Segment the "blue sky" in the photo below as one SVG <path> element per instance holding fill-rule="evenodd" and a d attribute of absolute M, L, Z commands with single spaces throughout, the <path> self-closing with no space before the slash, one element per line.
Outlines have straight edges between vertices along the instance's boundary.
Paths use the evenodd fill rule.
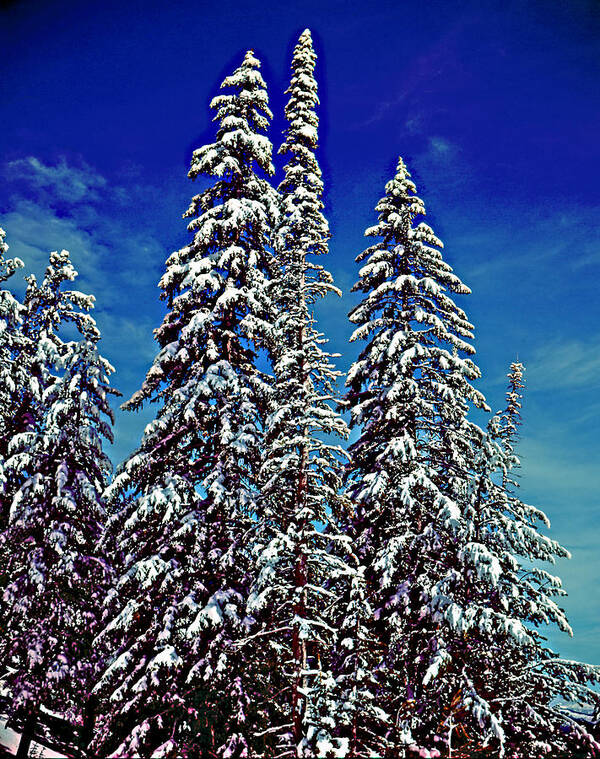
<path fill-rule="evenodd" d="M 363 230 L 374 222 L 373 208 L 401 153 L 428 208 L 428 221 L 445 244 L 445 257 L 474 292 L 462 304 L 476 326 L 477 359 L 484 375 L 479 385 L 494 408 L 502 405 L 507 367 L 517 355 L 527 366 L 527 392 L 521 445 L 523 498 L 545 509 L 553 522 L 552 535 L 572 551 L 574 559 L 557 567 L 570 594 L 565 603 L 576 637 L 550 634 L 551 642 L 563 655 L 600 663 L 600 501 L 596 484 L 600 446 L 597 432 L 600 413 L 600 332 L 598 283 L 600 272 L 600 167 L 599 114 L 600 6 L 593 2 L 381 2 L 265 2 L 95 2 L 5 0 L 0 6 L 0 218 L 13 254 L 22 257 L 31 271 L 41 272 L 49 250 L 68 248 L 80 274 L 78 288 L 95 293 L 104 352 L 118 370 L 113 382 L 127 397 L 137 389 L 155 353 L 151 332 L 163 316 L 156 286 L 166 257 L 188 240 L 182 215 L 195 188 L 186 177 L 192 150 L 213 137 L 208 102 L 249 47 L 261 58 L 275 116 L 271 139 L 279 144 L 291 50 L 301 30 L 310 26 L 317 46 L 322 119 L 320 159 L 327 185 L 327 210 L 333 233 L 329 266 L 345 296 L 326 301 L 318 312 L 345 369 L 357 350 L 346 342 L 351 329 L 345 317 L 354 300 L 349 290 L 357 275 L 354 256 L 366 246 Z M 115 462 L 134 447 L 150 412 L 117 415 Z"/>

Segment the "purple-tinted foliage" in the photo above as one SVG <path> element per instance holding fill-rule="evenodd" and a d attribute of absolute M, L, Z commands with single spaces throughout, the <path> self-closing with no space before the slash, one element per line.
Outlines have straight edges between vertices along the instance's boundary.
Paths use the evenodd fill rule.
<path fill-rule="evenodd" d="M 9 712 L 14 717 L 45 707 L 60 711 L 73 720 L 80 720 L 97 662 L 92 643 L 98 625 L 100 604 L 110 580 L 110 568 L 97 551 L 106 518 L 102 496 L 112 469 L 103 447 L 103 439 L 112 441 L 112 413 L 108 404 L 110 365 L 97 352 L 98 331 L 89 313 L 93 297 L 61 289 L 61 284 L 76 277 L 67 252 L 50 254 L 50 263 L 40 287 L 31 277 L 23 311 L 20 353 L 14 359 L 26 369 L 27 385 L 16 392 L 28 411 L 28 425 L 11 436 L 3 466 L 11 497 L 7 523 L 0 537 L 0 562 L 4 568 L 1 605 L 3 620 L 0 642 L 0 658 L 8 667 L 6 681 L 11 697 Z M 60 332 L 66 321 L 76 324 L 81 339 L 65 342 Z"/>

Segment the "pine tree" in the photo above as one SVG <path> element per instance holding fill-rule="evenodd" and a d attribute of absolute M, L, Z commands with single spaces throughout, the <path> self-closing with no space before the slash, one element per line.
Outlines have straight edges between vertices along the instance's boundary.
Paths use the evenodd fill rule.
<path fill-rule="evenodd" d="M 357 327 L 351 339 L 368 341 L 349 371 L 347 400 L 352 412 L 352 426 L 362 426 L 358 440 L 349 448 L 353 459 L 348 470 L 347 489 L 354 510 L 353 527 L 356 549 L 365 569 L 369 603 L 373 609 L 373 629 L 382 652 L 377 669 L 377 706 L 391 718 L 370 730 L 385 736 L 390 756 L 396 756 L 409 745 L 428 745 L 434 751 L 439 714 L 456 696 L 453 683 L 435 677 L 440 666 L 453 658 L 452 641 L 462 635 L 465 609 L 455 599 L 457 535 L 463 527 L 462 503 L 469 486 L 473 443 L 479 430 L 466 418 L 469 405 L 485 408 L 484 398 L 470 383 L 480 375 L 471 358 L 472 325 L 450 296 L 470 293 L 441 257 L 441 243 L 426 224 L 413 221 L 426 212 L 401 158 L 394 179 L 386 184 L 386 195 L 377 203 L 378 223 L 365 234 L 379 239 L 356 259 L 364 262 L 356 288 L 366 294 L 349 315 Z"/>
<path fill-rule="evenodd" d="M 262 676 L 264 734 L 274 756 L 314 756 L 342 748 L 335 735 L 337 700 L 328 657 L 336 634 L 330 623 L 340 582 L 352 573 L 344 557 L 344 538 L 338 532 L 334 519 L 340 499 L 342 450 L 329 440 L 331 435 L 346 437 L 346 425 L 331 407 L 338 375 L 322 346 L 325 341 L 314 327 L 310 309 L 317 299 L 335 290 L 330 274 L 312 258 L 328 252 L 329 229 L 322 212 L 323 181 L 316 157 L 318 118 L 315 111 L 318 100 L 314 71 L 316 58 L 309 29 L 303 32 L 294 51 L 289 98 L 285 111 L 288 127 L 280 153 L 288 158 L 279 190 L 282 210 L 276 246 L 281 271 L 270 287 L 277 310 L 271 352 L 274 364 L 275 382 L 266 418 L 264 454 L 254 551 L 258 573 L 248 608 L 260 631 L 250 638 L 253 666 Z"/>
<path fill-rule="evenodd" d="M 510 457 L 514 454 L 514 444 L 518 437 L 518 429 L 521 424 L 521 409 L 522 391 L 525 387 L 524 378 L 525 366 L 517 361 L 511 364 L 507 377 L 509 381 L 506 397 L 506 407 L 502 414 L 497 415 L 500 426 L 497 435 L 502 445 L 504 452 Z M 517 482 L 509 478 L 509 470 L 519 467 L 518 458 L 509 458 L 503 468 L 502 481 L 503 487 L 509 490 L 519 486 Z"/>
<path fill-rule="evenodd" d="M 585 684 L 598 678 L 594 667 L 561 660 L 546 648 L 538 627 L 552 622 L 569 633 L 568 621 L 552 597 L 562 595 L 560 580 L 536 565 L 568 554 L 565 549 L 539 532 L 537 522 L 548 522 L 542 512 L 521 502 L 513 493 L 514 440 L 519 421 L 522 368 L 512 366 L 506 411 L 492 419 L 486 434 L 467 418 L 471 406 L 487 409 L 483 398 L 470 384 L 480 373 L 468 357 L 472 327 L 448 294 L 469 292 L 440 257 L 441 244 L 426 225 L 412 223 L 425 210 L 401 160 L 395 179 L 386 186 L 386 196 L 378 203 L 379 224 L 366 232 L 381 239 L 358 257 L 365 261 L 357 287 L 367 295 L 350 316 L 359 325 L 353 337 L 369 340 L 347 378 L 354 424 L 363 426 L 352 452 L 347 488 L 355 511 L 352 527 L 358 554 L 365 567 L 369 601 L 374 609 L 372 629 L 383 655 L 376 667 L 376 702 L 392 719 L 379 723 L 388 743 L 383 755 L 395 756 L 406 747 L 447 755 L 543 756 L 552 751 L 596 751 L 594 738 L 561 711 L 556 698 L 597 703 L 597 695 Z M 362 715 L 362 727 L 377 733 L 366 715 Z"/>
<path fill-rule="evenodd" d="M 101 496 L 112 468 L 102 446 L 102 438 L 112 441 L 110 422 L 108 375 L 114 370 L 97 352 L 99 333 L 90 314 L 94 297 L 60 289 L 62 284 L 77 277 L 66 251 L 52 253 L 42 284 L 38 287 L 34 277 L 29 278 L 23 331 L 37 348 L 31 359 L 33 394 L 37 406 L 32 427 L 12 436 L 5 465 L 9 477 L 19 485 L 11 502 L 8 524 L 0 536 L 0 564 L 6 568 L 0 659 L 10 666 L 5 682 L 11 695 L 9 717 L 25 721 L 24 740 L 27 745 L 36 713 L 43 707 L 58 710 L 71 720 L 80 721 L 96 663 L 92 645 L 98 622 L 97 610 L 108 582 L 109 568 L 96 551 L 105 520 Z M 59 333 L 67 321 L 75 326 L 82 339 L 65 342 Z"/>
<path fill-rule="evenodd" d="M 106 604 L 106 627 L 100 639 L 110 653 L 109 663 L 96 688 L 104 711 L 93 745 L 96 751 L 122 756 L 247 756 L 252 749 L 250 727 L 256 720 L 252 677 L 237 642 L 249 632 L 245 608 L 249 593 L 251 562 L 248 541 L 255 520 L 262 431 L 269 381 L 257 367 L 257 353 L 269 344 L 273 306 L 267 286 L 276 266 L 269 248 L 271 230 L 278 211 L 275 193 L 266 178 L 273 172 L 270 142 L 264 133 L 271 117 L 265 85 L 259 71 L 260 62 L 249 51 L 240 67 L 221 84 L 229 91 L 211 101 L 218 123 L 216 141 L 194 151 L 189 177 L 208 177 L 212 183 L 193 199 L 186 213 L 193 242 L 170 256 L 160 285 L 169 310 L 155 336 L 161 348 L 140 390 L 125 406 L 135 410 L 147 399 L 161 404 L 155 420 L 147 426 L 139 450 L 124 463 L 109 492 L 117 512 L 111 523 L 110 538 L 122 551 L 119 579 Z"/>
<path fill-rule="evenodd" d="M 560 579 L 541 567 L 540 562 L 554 563 L 557 557 L 569 557 L 567 550 L 540 532 L 538 525 L 551 526 L 544 513 L 517 498 L 513 471 L 520 465 L 514 449 L 520 418 L 524 367 L 517 361 L 510 366 L 506 409 L 492 418 L 477 450 L 467 540 L 459 556 L 472 615 L 478 626 L 467 633 L 462 669 L 471 686 L 471 696 L 479 705 L 482 730 L 472 736 L 467 746 L 491 741 L 484 728 L 492 727 L 499 753 L 514 756 L 576 755 L 578 751 L 594 754 L 600 747 L 590 732 L 567 716 L 560 702 L 572 701 L 598 708 L 600 696 L 588 683 L 599 682 L 598 668 L 561 659 L 548 649 L 539 627 L 552 624 L 572 635 L 565 613 L 553 599 L 565 595 Z"/>
<path fill-rule="evenodd" d="M 19 429 L 23 422 L 23 397 L 30 378 L 23 361 L 26 340 L 22 328 L 23 306 L 9 289 L 1 289 L 0 294 L 0 531 L 7 525 L 13 487 L 8 481 L 4 466 L 12 437 Z M 0 283 L 6 283 L 19 268 L 23 267 L 23 262 L 17 258 L 5 258 L 9 247 L 5 241 L 5 231 L 0 227 Z M 4 589 L 4 581 L 0 586 Z"/>

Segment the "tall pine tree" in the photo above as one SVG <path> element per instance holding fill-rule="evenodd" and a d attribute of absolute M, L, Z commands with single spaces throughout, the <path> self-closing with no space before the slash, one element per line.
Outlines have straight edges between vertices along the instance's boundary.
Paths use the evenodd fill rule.
<path fill-rule="evenodd" d="M 348 470 L 347 488 L 354 512 L 353 527 L 356 547 L 365 570 L 369 601 L 373 609 L 373 628 L 381 654 L 377 669 L 377 706 L 391 718 L 370 731 L 384 733 L 392 757 L 409 745 L 434 745 L 441 709 L 457 695 L 434 677 L 441 663 L 452 657 L 450 643 L 461 634 L 465 609 L 454 595 L 454 578 L 458 534 L 463 526 L 463 498 L 469 487 L 473 445 L 478 429 L 466 419 L 469 406 L 486 407 L 482 395 L 471 386 L 480 373 L 469 357 L 472 353 L 472 326 L 450 295 L 470 292 L 441 257 L 441 244 L 427 225 L 413 222 L 426 212 L 401 158 L 394 178 L 386 186 L 386 195 L 377 203 L 378 224 L 365 232 L 378 240 L 356 259 L 364 263 L 355 289 L 365 293 L 362 302 L 352 310 L 350 318 L 357 326 L 352 338 L 366 340 L 366 345 L 348 373 L 348 400 L 352 413 L 352 425 L 361 427 L 359 437 L 350 448 L 352 462 Z"/>
<path fill-rule="evenodd" d="M 595 750 L 598 746 L 587 731 L 563 714 L 557 698 L 596 703 L 598 698 L 585 682 L 597 679 L 595 668 L 561 660 L 545 647 L 537 626 L 552 623 L 569 632 L 568 621 L 552 597 L 563 595 L 559 580 L 536 564 L 569 554 L 557 543 L 540 533 L 537 522 L 548 522 L 542 512 L 516 499 L 510 472 L 518 462 L 514 452 L 523 370 L 513 365 L 506 412 L 492 419 L 487 433 L 468 420 L 469 407 L 487 408 L 483 398 L 470 384 L 480 374 L 470 359 L 471 326 L 449 295 L 469 292 L 441 258 L 439 241 L 427 225 L 413 223 L 425 210 L 401 160 L 394 180 L 386 185 L 386 196 L 378 203 L 379 223 L 365 233 L 380 239 L 358 258 L 365 261 L 357 287 L 366 295 L 350 316 L 358 326 L 353 339 L 366 339 L 368 344 L 350 370 L 348 381 L 353 423 L 362 425 L 360 436 L 352 446 L 347 490 L 354 506 L 353 533 L 367 582 L 368 598 L 374 610 L 371 628 L 382 656 L 374 666 L 377 682 L 375 702 L 391 719 L 380 716 L 380 731 L 386 739 L 385 755 L 395 756 L 405 747 L 450 755 L 488 753 L 541 756 L 553 751 Z M 358 726 L 373 733 L 374 718 L 364 713 Z"/>
<path fill-rule="evenodd" d="M 311 310 L 317 299 L 336 289 L 329 274 L 314 258 L 328 252 L 329 229 L 322 212 L 323 181 L 316 157 L 318 118 L 315 111 L 318 100 L 314 71 L 316 58 L 309 29 L 303 32 L 294 50 L 289 98 L 285 111 L 288 127 L 280 153 L 288 158 L 279 190 L 282 210 L 276 245 L 280 269 L 270 288 L 277 311 L 271 351 L 274 364 L 275 382 L 268 407 L 254 552 L 258 573 L 248 608 L 259 630 L 249 641 L 255 670 L 261 674 L 263 700 L 262 731 L 273 756 L 314 756 L 342 748 L 334 735 L 337 717 L 329 659 L 335 636 L 331 621 L 340 582 L 352 573 L 344 557 L 344 539 L 334 525 L 340 499 L 342 450 L 329 439 L 331 435 L 346 437 L 346 425 L 330 405 L 335 398 L 335 382 L 338 375 L 322 345 L 325 341 L 314 327 Z"/>
<path fill-rule="evenodd" d="M 269 343 L 273 308 L 268 286 L 276 264 L 268 246 L 277 210 L 276 194 L 266 178 L 272 173 L 271 144 L 264 133 L 271 117 L 259 62 L 250 50 L 239 68 L 221 84 L 228 92 L 211 101 L 218 124 L 216 140 L 194 152 L 189 177 L 209 177 L 211 184 L 194 198 L 185 216 L 190 219 L 191 243 L 170 256 L 160 286 L 169 310 L 155 336 L 161 348 L 142 387 L 125 406 L 136 410 L 147 399 L 161 404 L 155 420 L 147 426 L 139 450 L 125 462 L 111 489 L 117 512 L 110 533 L 122 552 L 120 578 L 107 603 L 107 626 L 101 637 L 112 657 L 97 687 L 104 711 L 93 746 L 98 752 L 114 751 L 117 756 L 247 756 L 250 751 L 261 752 L 249 745 L 255 705 L 252 676 L 236 643 L 249 632 L 246 610 L 251 573 L 248 539 L 254 523 L 262 434 L 269 383 L 257 366 L 257 352 Z"/>

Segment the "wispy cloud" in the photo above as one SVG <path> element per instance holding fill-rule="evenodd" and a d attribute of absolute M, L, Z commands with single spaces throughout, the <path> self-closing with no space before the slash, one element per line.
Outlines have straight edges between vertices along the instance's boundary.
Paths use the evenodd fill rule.
<path fill-rule="evenodd" d="M 540 346 L 535 352 L 532 359 L 528 363 L 528 375 L 531 381 L 532 388 L 540 390 L 560 390 L 578 388 L 600 388 L 600 335 L 596 334 L 579 339 L 553 339 Z"/>
<path fill-rule="evenodd" d="M 72 251 L 77 267 L 87 280 L 89 274 L 98 286 L 99 265 L 102 258 L 107 252 L 105 246 L 94 239 L 93 233 L 86 229 L 73 218 L 58 216 L 54 210 L 42 204 L 17 196 L 13 196 L 11 210 L 4 214 L 2 222 L 7 232 L 7 241 L 10 245 L 11 254 L 17 255 L 25 261 L 28 269 L 39 275 L 47 264 L 49 251 L 63 248 Z"/>
<path fill-rule="evenodd" d="M 457 151 L 457 147 L 447 139 L 437 136 L 429 137 L 429 152 L 431 156 L 446 158 L 456 155 Z"/>
<path fill-rule="evenodd" d="M 457 144 L 442 135 L 431 135 L 427 140 L 425 149 L 415 156 L 415 165 L 427 176 L 435 175 L 440 182 L 439 171 L 443 172 L 442 179 L 446 187 L 450 184 L 455 186 L 459 183 L 463 183 L 470 173 L 465 158 Z"/>
<path fill-rule="evenodd" d="M 2 168 L 11 193 L 8 208 L 2 218 L 12 253 L 24 258 L 28 267 L 43 269 L 50 249 L 67 248 L 82 279 L 101 292 L 106 307 L 123 296 L 122 285 L 127 284 L 128 290 L 155 284 L 166 256 L 163 245 L 147 222 L 147 217 L 153 210 L 140 204 L 140 188 L 136 185 L 125 187 L 112 184 L 87 164 L 72 166 L 63 158 L 55 165 L 48 165 L 32 156 L 11 162 Z M 158 188 L 144 188 L 145 197 L 154 201 L 159 194 Z"/>
<path fill-rule="evenodd" d="M 552 627 L 545 631 L 553 648 L 565 656 L 596 662 L 600 661 L 600 556 L 597 549 L 600 538 L 600 500 L 596 486 L 598 462 L 594 451 L 585 446 L 565 446 L 563 424 L 540 418 L 527 421 L 526 428 L 534 434 L 525 436 L 517 448 L 523 463 L 521 485 L 524 499 L 542 508 L 550 518 L 552 525 L 549 536 L 565 546 L 571 552 L 572 560 L 560 560 L 550 570 L 560 576 L 568 596 L 560 601 L 573 625 L 575 636 L 571 639 Z"/>
<path fill-rule="evenodd" d="M 402 84 L 394 95 L 387 99 L 379 99 L 371 115 L 359 123 L 354 125 L 354 128 L 364 128 L 384 119 L 399 106 L 411 100 L 411 110 L 419 99 L 419 94 L 422 89 L 428 87 L 443 74 L 449 71 L 457 71 L 462 67 L 456 51 L 458 42 L 468 24 L 468 16 L 463 16 L 452 25 L 443 36 L 417 57 L 405 69 L 401 80 Z"/>
<path fill-rule="evenodd" d="M 45 164 L 34 156 L 30 156 L 9 162 L 5 165 L 4 174 L 8 181 L 25 183 L 30 187 L 47 192 L 46 198 L 48 202 L 64 201 L 73 204 L 99 201 L 101 194 L 107 190 L 107 180 L 86 163 L 81 162 L 79 166 L 69 165 L 63 156 L 56 165 Z"/>
<path fill-rule="evenodd" d="M 543 208 L 532 204 L 524 208 L 506 208 L 500 205 L 495 209 L 487 209 L 486 218 L 478 217 L 476 208 L 473 215 L 461 216 L 452 228 L 453 249 L 465 253 L 464 257 L 470 279 L 487 279 L 505 275 L 509 272 L 519 277 L 523 272 L 530 278 L 536 271 L 543 272 L 545 284 L 557 273 L 584 276 L 579 270 L 586 268 L 587 274 L 592 266 L 600 264 L 600 252 L 597 241 L 600 236 L 600 207 L 566 206 L 556 209 Z"/>

